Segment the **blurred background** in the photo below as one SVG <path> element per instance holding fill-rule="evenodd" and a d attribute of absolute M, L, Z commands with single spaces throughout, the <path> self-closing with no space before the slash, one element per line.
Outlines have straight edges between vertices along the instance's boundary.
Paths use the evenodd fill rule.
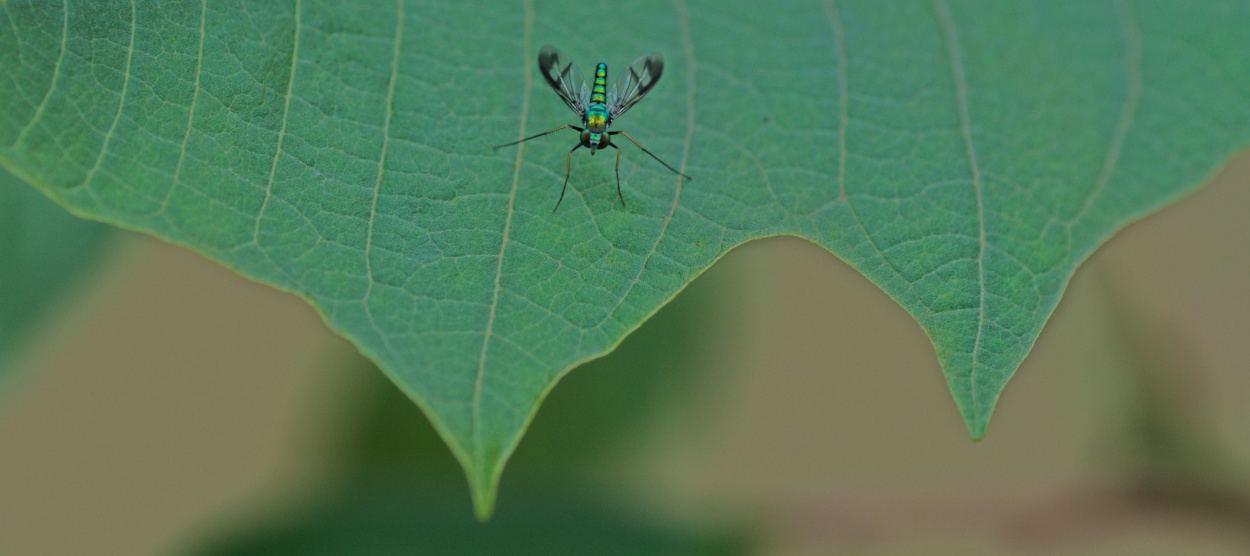
<path fill-rule="evenodd" d="M 185 249 L 94 225 L 80 231 L 84 246 L 103 240 L 90 265 L 57 265 L 49 278 L 73 281 L 31 329 L 8 330 L 0 351 L 0 554 L 260 554 L 293 553 L 772 554 L 1250 553 L 1250 352 L 1250 218 L 1250 156 L 1240 156 L 1198 193 L 1118 234 L 1080 269 L 1034 349 L 1002 397 L 985 440 L 970 442 L 925 335 L 903 310 L 836 257 L 805 241 L 785 237 L 756 241 L 734 250 L 608 356 L 571 372 L 549 397 L 503 475 L 497 514 L 489 524 L 474 521 L 462 472 L 418 410 L 296 297 L 253 283 Z M 5 305 L 29 311 L 31 296 L 13 295 Z"/>

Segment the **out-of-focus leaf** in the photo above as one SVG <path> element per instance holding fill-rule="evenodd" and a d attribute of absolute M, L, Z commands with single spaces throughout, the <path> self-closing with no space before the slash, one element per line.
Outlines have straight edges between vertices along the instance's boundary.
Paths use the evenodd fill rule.
<path fill-rule="evenodd" d="M 747 538 L 745 534 L 696 532 L 655 524 L 655 520 L 608 511 L 575 496 L 552 494 L 551 488 L 503 502 L 489 524 L 473 521 L 470 505 L 459 489 L 426 489 L 386 483 L 373 485 L 333 499 L 299 521 L 241 533 L 198 552 L 205 556 L 296 555 L 338 555 L 371 556 L 420 554 L 457 556 L 469 554 L 550 555 L 621 555 L 726 556 L 749 553 Z"/>
<path fill-rule="evenodd" d="M 21 355 L 25 343 L 31 339 L 32 329 L 57 307 L 57 301 L 90 270 L 111 232 L 107 226 L 73 217 L 45 197 L 0 168 L 0 379 L 13 368 L 17 357 Z"/>

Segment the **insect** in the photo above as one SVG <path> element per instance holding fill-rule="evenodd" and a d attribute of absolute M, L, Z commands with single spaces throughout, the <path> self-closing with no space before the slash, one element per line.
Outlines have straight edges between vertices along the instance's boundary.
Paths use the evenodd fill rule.
<path fill-rule="evenodd" d="M 616 149 L 616 176 L 618 195 L 624 207 L 625 203 L 620 187 L 619 168 L 621 151 L 610 137 L 622 135 L 651 157 L 676 174 L 686 179 L 693 179 L 663 161 L 623 131 L 608 131 L 609 127 L 622 115 L 636 104 L 654 87 L 661 77 L 664 65 L 662 56 L 656 52 L 645 55 L 634 61 L 609 92 L 606 88 L 607 65 L 601 62 L 596 66 L 592 88 L 588 87 L 582 73 L 566 54 L 550 46 L 543 46 L 538 55 L 538 68 L 547 82 L 575 114 L 581 117 L 582 127 L 568 124 L 512 142 L 492 147 L 496 149 L 517 144 L 566 129 L 571 129 L 580 133 L 580 140 L 568 153 L 566 164 L 566 177 L 553 213 L 558 209 L 566 190 L 571 170 L 571 157 L 573 152 L 582 147 L 588 148 L 593 156 L 598 150 L 610 147 Z"/>

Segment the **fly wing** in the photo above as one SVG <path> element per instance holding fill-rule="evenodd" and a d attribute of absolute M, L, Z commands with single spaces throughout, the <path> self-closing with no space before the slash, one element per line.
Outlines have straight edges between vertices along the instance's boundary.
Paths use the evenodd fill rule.
<path fill-rule="evenodd" d="M 540 50 L 538 57 L 538 68 L 547 82 L 564 101 L 579 117 L 583 117 L 588 106 L 589 90 L 583 75 L 580 70 L 571 60 L 568 55 L 550 46 L 543 46 Z"/>
<path fill-rule="evenodd" d="M 611 117 L 615 119 L 623 114 L 644 97 L 658 82 L 662 74 L 664 65 L 663 58 L 659 52 L 653 52 L 639 58 L 632 63 L 614 86 L 608 97 L 608 107 Z"/>

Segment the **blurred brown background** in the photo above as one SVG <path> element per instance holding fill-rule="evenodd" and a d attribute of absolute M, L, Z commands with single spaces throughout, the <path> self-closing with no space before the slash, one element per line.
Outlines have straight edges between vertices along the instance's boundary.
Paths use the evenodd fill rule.
<path fill-rule="evenodd" d="M 940 374 L 931 346 L 915 322 L 876 288 L 829 253 L 795 238 L 756 241 L 732 252 L 681 295 L 711 300 L 664 310 L 657 321 L 687 310 L 700 333 L 680 363 L 692 376 L 663 397 L 638 402 L 647 415 L 612 450 L 595 458 L 585 483 L 645 514 L 749 523 L 762 554 L 891 553 L 1250 553 L 1250 519 L 1244 497 L 1250 490 L 1250 256 L 1245 243 L 1250 236 L 1250 156 L 1241 156 L 1195 195 L 1121 232 L 1080 269 L 1033 351 L 1005 392 L 984 442 L 971 443 Z M 328 332 L 314 312 L 295 297 L 254 284 L 184 249 L 128 235 L 86 287 L 61 307 L 0 395 L 0 554 L 181 554 L 203 537 L 301 507 L 332 473 L 333 437 L 352 419 L 352 400 L 372 382 L 351 347 Z M 631 338 L 613 358 L 625 369 L 648 349 Z M 559 436 L 562 424 L 545 421 L 540 410 L 534 432 Z M 511 469 L 503 477 L 501 497 L 517 494 Z M 578 370 L 565 381 L 595 380 L 596 370 Z M 560 385 L 548 403 L 577 394 Z M 516 458 L 535 450 L 526 439 Z"/>

